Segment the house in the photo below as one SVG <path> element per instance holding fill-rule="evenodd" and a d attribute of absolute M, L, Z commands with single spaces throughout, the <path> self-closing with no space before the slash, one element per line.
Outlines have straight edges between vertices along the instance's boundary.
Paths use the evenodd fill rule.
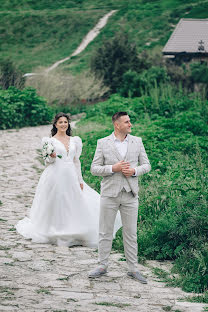
<path fill-rule="evenodd" d="M 193 60 L 196 61 L 208 61 L 208 19 L 188 19 L 182 18 L 179 22 L 162 51 L 164 57 L 172 58 L 178 61 L 186 61 L 188 62 Z"/>

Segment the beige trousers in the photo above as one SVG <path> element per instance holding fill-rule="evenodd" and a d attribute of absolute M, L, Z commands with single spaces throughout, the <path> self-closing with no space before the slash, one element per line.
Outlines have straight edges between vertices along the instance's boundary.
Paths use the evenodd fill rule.
<path fill-rule="evenodd" d="M 107 268 L 108 264 L 108 260 L 111 250 L 112 246 L 113 232 L 116 215 L 119 209 L 121 215 L 123 230 L 123 236 L 124 250 L 127 263 L 129 271 L 134 272 L 138 263 L 137 254 L 138 247 L 137 246 L 137 229 L 138 207 L 138 198 L 133 196 L 132 192 L 121 191 L 117 197 L 107 197 L 101 196 L 100 207 L 99 237 L 99 244 L 98 249 L 99 261 L 100 267 Z"/>

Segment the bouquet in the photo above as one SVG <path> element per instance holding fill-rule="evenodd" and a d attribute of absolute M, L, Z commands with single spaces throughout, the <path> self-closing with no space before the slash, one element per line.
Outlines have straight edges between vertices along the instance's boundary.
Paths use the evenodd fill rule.
<path fill-rule="evenodd" d="M 42 151 L 42 155 L 44 160 L 46 160 L 46 158 L 48 158 L 54 151 L 55 153 L 55 149 L 52 142 L 47 141 L 43 144 Z M 62 158 L 62 155 L 57 155 L 57 157 Z"/>

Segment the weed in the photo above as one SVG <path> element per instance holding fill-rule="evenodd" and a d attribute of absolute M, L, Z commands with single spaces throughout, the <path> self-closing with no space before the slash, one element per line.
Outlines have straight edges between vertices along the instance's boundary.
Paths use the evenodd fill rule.
<path fill-rule="evenodd" d="M 172 311 L 172 306 L 166 306 L 161 308 L 163 309 L 161 310 L 168 311 Z"/>
<path fill-rule="evenodd" d="M 9 263 L 5 262 L 4 264 L 8 266 L 14 266 L 14 263 L 10 262 Z"/>
<path fill-rule="evenodd" d="M 68 297 L 67 302 L 78 302 L 78 300 L 73 298 L 69 298 Z"/>
<path fill-rule="evenodd" d="M 121 308 L 124 308 L 128 306 L 130 306 L 130 304 L 117 303 L 105 302 L 97 302 L 95 303 L 96 305 L 109 306 Z"/>
<path fill-rule="evenodd" d="M 50 295 L 51 293 L 48 289 L 42 288 L 35 291 L 39 294 L 45 294 Z"/>
<path fill-rule="evenodd" d="M 16 231 L 16 228 L 12 227 L 14 228 L 9 228 L 11 229 L 7 230 L 11 232 Z"/>
<path fill-rule="evenodd" d="M 199 294 L 195 296 L 191 296 L 187 297 L 184 298 L 184 301 L 195 302 L 204 303 L 208 303 L 208 293 L 207 291 L 202 294 Z"/>
<path fill-rule="evenodd" d="M 0 250 L 4 250 L 4 251 L 12 249 L 10 247 L 2 246 L 0 246 Z"/>

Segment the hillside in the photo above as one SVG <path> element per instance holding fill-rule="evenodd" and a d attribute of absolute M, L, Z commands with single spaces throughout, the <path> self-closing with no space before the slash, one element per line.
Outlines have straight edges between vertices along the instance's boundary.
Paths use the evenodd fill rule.
<path fill-rule="evenodd" d="M 1 6 L 0 16 L 1 52 L 2 58 L 10 58 L 19 68 L 25 72 L 33 70 L 40 66 L 49 66 L 58 60 L 70 55 L 77 47 L 83 38 L 88 32 L 98 21 L 103 16 L 112 9 L 118 9 L 117 13 L 111 17 L 108 23 L 101 33 L 87 48 L 81 55 L 61 65 L 74 72 L 78 72 L 88 67 L 90 57 L 95 49 L 102 44 L 103 39 L 111 37 L 117 32 L 122 30 L 128 33 L 131 41 L 136 43 L 139 52 L 145 49 L 152 51 L 157 50 L 161 50 L 178 21 L 181 17 L 192 18 L 206 18 L 208 9 L 208 1 L 175 1 L 171 0 L 159 1 L 140 1 L 132 0 L 127 2 L 123 0 L 118 0 L 114 1 L 106 0 L 104 4 L 100 1 L 88 1 L 84 0 L 76 1 L 47 1 L 47 4 L 42 1 L 16 1 L 6 0 Z"/>

